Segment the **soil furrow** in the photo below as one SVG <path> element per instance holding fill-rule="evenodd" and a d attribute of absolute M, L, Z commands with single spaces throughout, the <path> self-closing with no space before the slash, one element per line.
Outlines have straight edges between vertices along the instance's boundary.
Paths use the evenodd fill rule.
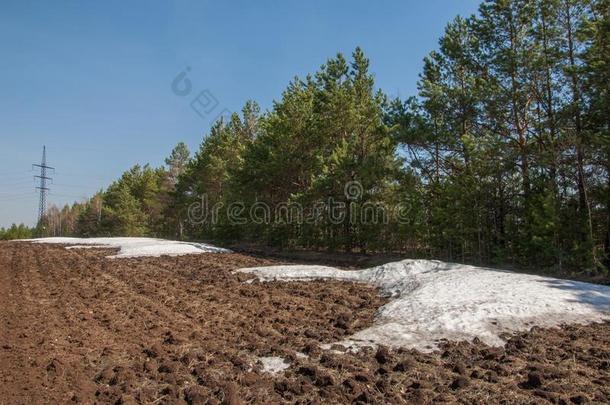
<path fill-rule="evenodd" d="M 610 325 L 569 326 L 553 330 L 538 329 L 510 337 L 505 348 L 490 348 L 481 343 L 442 343 L 439 352 L 424 354 L 412 350 L 364 349 L 357 353 L 320 349 L 322 344 L 340 340 L 372 323 L 377 309 L 386 302 L 375 289 L 363 285 L 330 281 L 315 281 L 304 283 L 246 282 L 248 275 L 231 273 L 235 269 L 279 262 L 240 254 L 208 254 L 173 257 L 126 259 L 107 259 L 110 249 L 69 249 L 59 246 L 0 242 L 0 404 L 77 403 L 119 404 L 136 403 L 176 404 L 307 403 L 563 403 L 610 402 Z M 275 375 L 264 371 L 257 356 L 281 356 L 291 367 Z"/>

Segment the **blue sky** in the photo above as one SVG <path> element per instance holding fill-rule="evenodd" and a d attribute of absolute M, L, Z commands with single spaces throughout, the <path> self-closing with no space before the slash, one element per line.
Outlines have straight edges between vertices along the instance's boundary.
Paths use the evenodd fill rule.
<path fill-rule="evenodd" d="M 183 140 L 195 151 L 214 118 L 224 110 L 239 110 L 246 100 L 254 99 L 266 110 L 295 75 L 301 76 L 314 71 L 328 58 L 339 52 L 349 54 L 359 45 L 370 59 L 377 86 L 390 95 L 414 96 L 423 57 L 436 47 L 445 25 L 458 14 L 465 16 L 476 12 L 479 0 L 378 1 L 105 1 L 2 1 L 0 5 L 0 199 L 0 227 L 19 222 L 34 225 L 38 201 L 31 164 L 39 162 L 43 144 L 47 145 L 49 164 L 57 168 L 48 201 L 61 205 L 82 199 L 107 185 L 135 163 L 160 165 L 176 143 Z M 176 95 L 170 87 L 174 78 L 188 67 L 192 90 L 187 96 Z M 203 98 L 210 113 L 197 114 L 189 104 L 203 91 L 214 98 Z"/>

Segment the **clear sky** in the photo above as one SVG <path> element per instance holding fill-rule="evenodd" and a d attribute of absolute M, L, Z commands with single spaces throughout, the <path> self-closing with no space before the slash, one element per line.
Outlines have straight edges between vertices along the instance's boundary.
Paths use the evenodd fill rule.
<path fill-rule="evenodd" d="M 82 199 L 107 185 L 135 163 L 160 165 L 176 143 L 183 140 L 195 151 L 213 120 L 220 112 L 239 110 L 246 100 L 254 99 L 266 110 L 293 77 L 313 72 L 328 58 L 339 52 L 349 54 L 359 45 L 370 59 L 377 86 L 390 95 L 404 97 L 416 94 L 416 84 L 424 56 L 436 47 L 445 25 L 458 14 L 465 16 L 476 12 L 480 0 L 324 1 L 51 1 L 1 0 L 0 5 L 0 182 L 0 227 L 21 222 L 34 225 L 38 202 L 31 164 L 40 162 L 43 144 L 47 145 L 48 163 L 56 168 L 48 201 L 61 205 Z M 187 68 L 192 92 L 182 97 L 172 90 L 172 80 Z M 199 115 L 191 106 L 191 102 L 206 90 L 199 100 Z"/>

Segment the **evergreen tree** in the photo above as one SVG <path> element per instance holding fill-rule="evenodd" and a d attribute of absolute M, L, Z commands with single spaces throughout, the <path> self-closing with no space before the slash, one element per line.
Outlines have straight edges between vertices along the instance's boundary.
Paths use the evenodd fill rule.
<path fill-rule="evenodd" d="M 179 143 L 165 161 L 167 168 L 133 167 L 107 189 L 86 202 L 48 210 L 44 219 L 45 233 L 56 235 L 143 235 L 227 241 L 247 241 L 283 247 L 369 251 L 399 251 L 406 254 L 481 264 L 510 264 L 533 268 L 574 269 L 587 272 L 606 271 L 610 263 L 610 143 L 609 58 L 610 2 L 606 0 L 484 0 L 477 15 L 450 21 L 437 47 L 425 59 L 416 97 L 389 101 L 376 86 L 363 50 L 356 48 L 349 61 L 340 53 L 311 75 L 293 79 L 269 111 L 262 113 L 256 103 L 249 101 L 227 121 L 216 121 L 191 160 L 185 144 Z M 208 222 L 188 217 L 190 207 L 206 196 Z M 376 218 L 380 206 L 399 209 L 399 216 Z M 332 218 L 330 202 L 344 206 L 343 219 Z M 262 218 L 252 218 L 252 208 L 268 207 Z M 357 196 L 346 194 L 346 185 L 356 185 Z"/>
<path fill-rule="evenodd" d="M 102 219 L 101 226 L 104 232 L 111 235 L 134 236 L 142 236 L 146 234 L 147 230 L 147 219 L 146 215 L 142 209 L 141 204 L 132 193 L 129 187 L 126 183 L 115 183 L 109 189 L 104 198 L 104 205 L 102 209 Z"/>
<path fill-rule="evenodd" d="M 8 229 L 0 228 L 0 240 L 28 239 L 33 237 L 33 230 L 29 228 L 22 223 L 18 225 L 13 223 Z"/>
<path fill-rule="evenodd" d="M 187 165 L 190 158 L 190 152 L 186 144 L 180 141 L 174 148 L 171 153 L 169 157 L 165 159 L 165 163 L 167 166 L 167 170 L 169 182 L 172 187 L 176 184 L 180 175 L 185 171 Z"/>

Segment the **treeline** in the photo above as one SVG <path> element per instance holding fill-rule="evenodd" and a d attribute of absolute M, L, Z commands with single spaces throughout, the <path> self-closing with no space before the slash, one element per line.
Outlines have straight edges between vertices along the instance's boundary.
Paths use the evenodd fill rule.
<path fill-rule="evenodd" d="M 249 102 L 227 122 L 216 122 L 192 159 L 184 143 L 177 146 L 163 168 L 135 167 L 86 203 L 49 211 L 45 219 L 46 233 L 82 235 L 147 235 L 189 239 L 210 239 L 222 241 L 252 241 L 280 247 L 369 251 L 389 251 L 454 261 L 593 271 L 608 269 L 610 250 L 610 2 L 606 0 L 489 0 L 481 4 L 478 15 L 449 22 L 436 50 L 426 58 L 415 98 L 391 100 L 375 87 L 368 60 L 358 47 L 348 61 L 340 54 L 326 62 L 315 74 L 293 80 L 269 111 L 261 112 L 255 102 Z M 355 209 L 339 222 L 321 201 L 330 201 Z M 253 208 L 287 206 L 282 216 L 252 218 Z M 398 207 L 399 214 L 370 222 L 379 207 Z M 193 220 L 194 213 L 220 205 L 212 220 Z M 346 185 L 357 185 L 358 199 L 346 195 Z M 293 206 L 303 208 L 297 219 L 289 214 Z M 205 195 L 205 205 L 195 205 Z"/>
<path fill-rule="evenodd" d="M 18 225 L 13 223 L 8 229 L 3 228 L 5 227 L 0 227 L 0 240 L 26 239 L 31 238 L 33 234 L 33 230 L 23 224 Z"/>

